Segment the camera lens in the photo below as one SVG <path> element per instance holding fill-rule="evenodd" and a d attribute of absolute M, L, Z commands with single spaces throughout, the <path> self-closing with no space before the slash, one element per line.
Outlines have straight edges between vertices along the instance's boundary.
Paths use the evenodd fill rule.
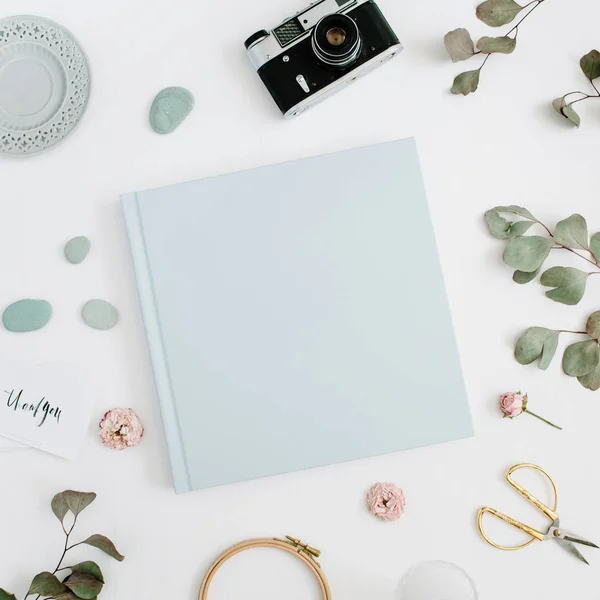
<path fill-rule="evenodd" d="M 339 46 L 345 41 L 346 37 L 346 32 L 342 29 L 338 27 L 334 27 L 327 31 L 326 36 L 327 42 L 333 46 Z"/>
<path fill-rule="evenodd" d="M 322 62 L 328 65 L 338 67 L 344 67 L 355 61 L 359 54 L 361 47 L 361 36 L 355 21 L 343 13 L 324 16 L 316 25 L 313 31 L 312 40 L 313 51 Z"/>

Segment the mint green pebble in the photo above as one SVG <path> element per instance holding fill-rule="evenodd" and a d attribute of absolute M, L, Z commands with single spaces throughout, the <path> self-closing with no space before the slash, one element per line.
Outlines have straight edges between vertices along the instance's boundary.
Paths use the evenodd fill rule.
<path fill-rule="evenodd" d="M 106 330 L 110 329 L 116 325 L 118 321 L 118 312 L 114 306 L 105 300 L 98 299 L 94 299 L 87 302 L 82 309 L 82 317 L 84 322 L 89 326 L 95 329 L 102 330 Z"/>
<path fill-rule="evenodd" d="M 44 327 L 48 322 L 52 315 L 52 307 L 46 300 L 30 299 L 22 299 L 8 306 L 4 311 L 2 317 L 2 321 L 6 330 L 13 332 L 28 332 L 38 330 Z"/>
<path fill-rule="evenodd" d="M 83 262 L 89 253 L 91 246 L 90 240 L 84 236 L 77 236 L 68 241 L 64 248 L 64 254 L 66 259 L 72 264 L 79 264 Z"/>
<path fill-rule="evenodd" d="M 187 89 L 180 87 L 168 87 L 159 92 L 151 105 L 149 119 L 152 129 L 159 134 L 167 134 L 173 132 L 183 121 L 189 114 L 194 106 L 194 97 Z"/>

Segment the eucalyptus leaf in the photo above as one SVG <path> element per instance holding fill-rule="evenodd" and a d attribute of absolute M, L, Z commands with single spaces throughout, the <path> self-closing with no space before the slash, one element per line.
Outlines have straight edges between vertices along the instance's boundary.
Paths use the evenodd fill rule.
<path fill-rule="evenodd" d="M 15 595 L 11 594 L 0 588 L 0 600 L 17 600 Z"/>
<path fill-rule="evenodd" d="M 587 223 L 582 215 L 574 214 L 565 219 L 557 223 L 553 236 L 556 242 L 570 248 L 588 249 L 589 247 Z"/>
<path fill-rule="evenodd" d="M 592 50 L 581 58 L 580 63 L 581 68 L 586 77 L 591 81 L 599 77 L 600 77 L 600 53 L 596 50 Z"/>
<path fill-rule="evenodd" d="M 600 360 L 600 350 L 597 341 L 593 339 L 573 344 L 567 347 L 563 356 L 563 370 L 568 375 L 577 377 L 581 377 L 590 373 L 597 367 Z"/>
<path fill-rule="evenodd" d="M 588 275 L 588 273 L 571 267 L 552 267 L 543 273 L 540 279 L 540 283 L 545 286 L 556 288 L 546 292 L 547 297 L 557 302 L 568 305 L 576 305 L 582 298 L 585 292 Z"/>
<path fill-rule="evenodd" d="M 596 311 L 588 317 L 586 325 L 586 331 L 589 336 L 597 340 L 600 340 L 600 311 Z"/>
<path fill-rule="evenodd" d="M 564 117 L 566 118 L 578 128 L 580 127 L 581 121 L 580 117 L 574 110 L 571 105 L 566 105 L 561 111 Z"/>
<path fill-rule="evenodd" d="M 566 105 L 566 99 L 564 95 L 563 97 L 557 98 L 552 101 L 552 105 L 555 111 L 559 113 L 560 115 L 564 117 L 562 110 Z"/>
<path fill-rule="evenodd" d="M 511 38 L 507 36 L 502 36 L 500 37 L 482 37 L 477 43 L 477 47 L 482 53 L 489 54 L 495 53 L 510 54 L 516 49 L 516 38 Z"/>
<path fill-rule="evenodd" d="M 451 89 L 451 93 L 456 95 L 461 94 L 465 96 L 477 90 L 479 81 L 480 69 L 469 71 L 459 74 L 454 80 L 453 85 Z"/>
<path fill-rule="evenodd" d="M 99 566 L 95 562 L 91 561 L 86 561 L 67 567 L 74 573 L 78 572 L 85 573 L 94 577 L 101 582 L 104 583 L 104 580 L 102 572 Z"/>
<path fill-rule="evenodd" d="M 499 27 L 507 24 L 514 20 L 514 19 L 524 7 L 511 0 L 487 0 L 479 5 L 476 10 L 476 14 L 479 19 L 491 27 Z"/>
<path fill-rule="evenodd" d="M 38 594 L 42 596 L 52 596 L 67 591 L 65 585 L 58 580 L 55 575 L 49 572 L 43 572 L 36 575 L 32 581 L 27 595 Z"/>
<path fill-rule="evenodd" d="M 529 221 L 524 221 L 512 222 L 505 219 L 499 214 L 496 208 L 487 211 L 484 215 L 485 220 L 493 237 L 503 240 L 510 239 L 524 234 L 535 222 Z"/>
<path fill-rule="evenodd" d="M 459 28 L 452 31 L 448 32 L 444 38 L 444 43 L 447 51 L 453 63 L 468 59 L 475 54 L 474 43 L 468 31 L 463 28 Z"/>
<path fill-rule="evenodd" d="M 587 374 L 582 376 L 578 376 L 578 380 L 582 386 L 592 391 L 597 391 L 600 387 L 600 361 L 595 369 L 594 369 Z"/>
<path fill-rule="evenodd" d="M 539 268 L 532 272 L 525 272 L 517 270 L 513 273 L 513 278 L 512 276 L 514 282 L 520 284 L 524 284 L 528 283 L 534 279 L 538 274 L 541 268 Z"/>
<path fill-rule="evenodd" d="M 498 206 L 494 209 L 501 213 L 505 212 L 506 213 L 510 213 L 514 214 L 536 221 L 536 220 L 532 213 L 525 208 L 515 205 L 510 205 L 506 206 Z"/>
<path fill-rule="evenodd" d="M 118 552 L 111 540 L 104 536 L 98 534 L 94 534 L 82 542 L 83 543 L 97 548 L 101 550 L 113 558 L 119 561 L 123 561 L 125 557 Z"/>
<path fill-rule="evenodd" d="M 504 262 L 515 269 L 526 272 L 533 272 L 540 268 L 554 244 L 553 240 L 540 236 L 522 236 L 511 239 L 505 248 L 503 255 Z"/>
<path fill-rule="evenodd" d="M 556 350 L 559 332 L 549 329 L 541 327 L 530 327 L 519 338 L 516 343 L 514 355 L 517 361 L 523 365 L 529 365 L 541 356 L 539 368 L 545 370 L 548 366 Z"/>
<path fill-rule="evenodd" d="M 600 233 L 596 233 L 590 237 L 590 241 L 589 248 L 592 253 L 597 260 L 600 260 Z"/>
<path fill-rule="evenodd" d="M 64 584 L 67 587 L 79 598 L 83 600 L 92 600 L 96 598 L 102 589 L 104 583 L 88 573 L 78 571 L 69 576 L 65 579 Z"/>
<path fill-rule="evenodd" d="M 65 491 L 55 495 L 51 502 L 51 506 L 52 510 L 55 515 L 62 523 L 69 509 L 68 505 L 65 498 Z"/>
<path fill-rule="evenodd" d="M 64 491 L 64 498 L 69 508 L 76 517 L 80 513 L 95 500 L 96 494 L 92 492 L 91 493 L 79 492 L 71 490 Z"/>

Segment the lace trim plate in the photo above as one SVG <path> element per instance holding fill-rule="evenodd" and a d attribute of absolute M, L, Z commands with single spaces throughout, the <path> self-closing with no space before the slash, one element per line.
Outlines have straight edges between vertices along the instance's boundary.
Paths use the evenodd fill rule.
<path fill-rule="evenodd" d="M 25 83 L 22 90 L 5 88 L 4 95 L 0 94 L 0 155 L 22 156 L 42 152 L 56 145 L 71 133 L 81 119 L 88 101 L 90 89 L 90 76 L 88 64 L 84 51 L 72 35 L 59 25 L 42 17 L 28 16 L 14 16 L 0 20 L 0 80 L 3 76 L 10 81 L 12 77 Z M 28 76 L 34 82 L 33 86 L 27 85 Z"/>

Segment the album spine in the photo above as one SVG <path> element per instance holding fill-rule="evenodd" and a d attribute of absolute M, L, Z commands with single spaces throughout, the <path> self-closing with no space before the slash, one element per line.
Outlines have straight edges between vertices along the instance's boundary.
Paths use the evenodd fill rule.
<path fill-rule="evenodd" d="M 175 493 L 183 493 L 191 490 L 191 485 L 172 386 L 168 362 L 166 357 L 160 320 L 157 310 L 153 278 L 149 262 L 138 193 L 131 193 L 120 196 L 137 284 L 139 301 L 148 343 L 155 382 L 168 449 Z"/>

